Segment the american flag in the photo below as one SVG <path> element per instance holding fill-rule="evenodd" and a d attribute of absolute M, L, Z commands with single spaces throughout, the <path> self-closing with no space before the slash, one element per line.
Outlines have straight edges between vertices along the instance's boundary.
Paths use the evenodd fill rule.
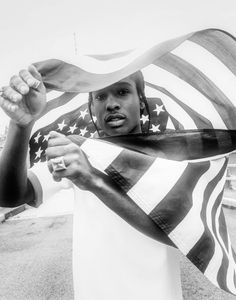
<path fill-rule="evenodd" d="M 236 295 L 236 273 L 235 254 L 230 241 L 221 204 L 227 168 L 228 154 L 236 149 L 236 45 L 235 38 L 228 33 L 216 28 L 197 32 L 154 46 L 122 53 L 101 56 L 90 56 L 82 61 L 76 57 L 67 62 L 56 59 L 40 62 L 35 64 L 43 76 L 44 83 L 48 89 L 54 89 L 65 93 L 55 103 L 67 102 L 63 97 L 99 89 L 109 85 L 142 68 L 146 84 L 146 94 L 150 101 L 152 116 L 151 133 L 101 139 L 91 139 L 94 130 L 86 105 L 60 117 L 57 121 L 37 131 L 30 140 L 32 162 L 44 159 L 44 152 L 49 131 L 53 129 L 68 134 L 70 139 L 80 145 L 95 167 L 107 173 L 153 220 L 161 228 L 188 259 L 213 283 L 224 290 Z M 146 123 L 148 114 L 144 113 L 141 122 Z"/>

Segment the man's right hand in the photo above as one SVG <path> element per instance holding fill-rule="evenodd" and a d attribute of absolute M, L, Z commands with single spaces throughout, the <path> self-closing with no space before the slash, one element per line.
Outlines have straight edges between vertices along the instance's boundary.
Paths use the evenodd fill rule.
<path fill-rule="evenodd" d="M 32 64 L 27 70 L 21 70 L 18 75 L 13 76 L 10 80 L 9 86 L 3 87 L 2 95 L 0 97 L 0 105 L 5 112 L 11 119 L 14 122 L 21 127 L 26 127 L 30 124 L 34 123 L 40 115 L 45 108 L 46 104 L 46 89 L 42 81 L 41 75 Z"/>

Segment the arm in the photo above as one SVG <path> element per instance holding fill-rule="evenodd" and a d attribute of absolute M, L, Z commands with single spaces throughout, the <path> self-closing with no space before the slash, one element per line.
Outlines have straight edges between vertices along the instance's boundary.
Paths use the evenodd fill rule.
<path fill-rule="evenodd" d="M 27 165 L 26 163 L 28 147 L 28 143 L 31 131 L 31 126 L 21 128 L 11 120 L 9 127 L 8 135 L 0 158 L 0 167 L 1 171 L 0 180 L 0 206 L 7 207 L 12 207 L 17 206 L 23 203 L 27 203 L 33 200 L 33 191 L 29 182 L 27 179 Z"/>
<path fill-rule="evenodd" d="M 156 240 L 169 245 L 174 246 L 172 242 L 141 208 L 125 193 L 121 189 L 110 177 L 103 173 L 92 167 L 87 158 L 80 148 L 69 139 L 63 135 L 55 132 L 51 132 L 46 153 L 48 161 L 48 167 L 53 176 L 54 180 L 59 181 L 65 177 L 69 179 L 77 186 L 81 189 L 88 190 L 95 194 L 102 202 L 132 226 L 141 232 Z M 66 167 L 66 170 L 54 171 L 50 160 L 63 155 Z"/>
<path fill-rule="evenodd" d="M 29 71 L 25 70 L 21 71 L 18 76 L 12 76 L 9 87 L 4 87 L 4 90 L 0 99 L 0 104 L 2 108 L 8 115 L 11 119 L 7 137 L 0 159 L 0 206 L 14 207 L 23 203 L 28 203 L 34 199 L 34 192 L 30 183 L 27 179 L 27 163 L 26 163 L 28 148 L 28 144 L 33 125 L 39 114 L 46 105 L 45 89 L 42 83 L 40 83 L 41 77 L 40 75 L 34 67 L 30 67 Z"/>

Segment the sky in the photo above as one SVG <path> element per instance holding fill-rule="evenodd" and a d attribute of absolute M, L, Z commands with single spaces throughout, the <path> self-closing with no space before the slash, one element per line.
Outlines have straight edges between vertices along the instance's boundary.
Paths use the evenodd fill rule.
<path fill-rule="evenodd" d="M 180 36 L 193 31 L 212 27 L 223 29 L 236 36 L 236 0 L 180 0 L 176 1 L 170 0 L 121 0 L 117 1 L 111 0 L 37 0 L 6 1 L 0 0 L 1 7 L 0 30 L 1 41 L 0 46 L 0 86 L 7 85 L 10 77 L 33 62 L 49 58 L 56 58 L 62 56 L 70 57 L 71 53 L 88 54 L 116 52 L 137 47 L 148 42 L 161 42 L 168 39 Z M 0 110 L 0 131 L 8 121 L 4 113 Z"/>

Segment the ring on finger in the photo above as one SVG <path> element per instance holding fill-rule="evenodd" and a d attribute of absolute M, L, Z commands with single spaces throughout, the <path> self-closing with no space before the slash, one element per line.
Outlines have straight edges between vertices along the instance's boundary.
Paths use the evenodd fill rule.
<path fill-rule="evenodd" d="M 52 164 L 53 171 L 57 171 L 66 170 L 67 168 L 65 164 L 64 156 L 59 156 L 61 157 L 57 157 L 50 160 Z"/>

